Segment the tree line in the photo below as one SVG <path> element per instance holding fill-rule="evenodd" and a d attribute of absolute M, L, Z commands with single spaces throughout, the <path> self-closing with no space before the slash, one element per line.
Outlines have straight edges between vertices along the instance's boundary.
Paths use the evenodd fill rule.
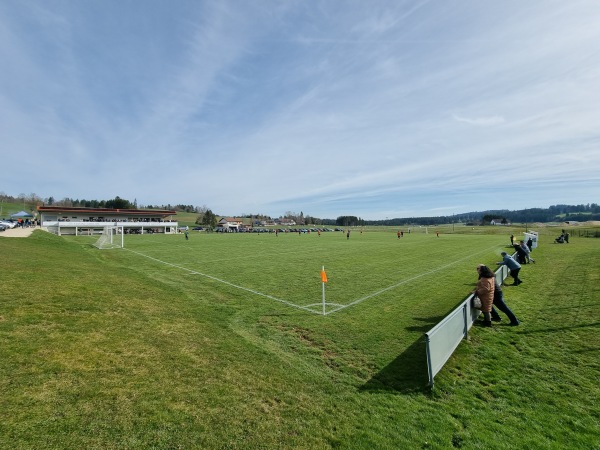
<path fill-rule="evenodd" d="M 552 222 L 583 221 L 600 220 L 600 206 L 594 202 L 590 204 L 568 205 L 554 205 L 547 208 L 533 208 L 518 210 L 491 210 L 433 217 L 417 217 L 399 218 L 371 221 L 364 221 L 364 225 L 385 225 L 390 226 L 423 225 L 437 225 L 457 223 L 464 223 L 476 225 L 488 225 L 493 222 L 502 224 L 513 223 L 529 223 L 538 222 L 543 223 Z M 344 219 L 344 215 L 337 220 Z"/>
<path fill-rule="evenodd" d="M 395 226 L 418 225 L 438 225 L 456 223 L 482 224 L 499 223 L 519 223 L 581 221 L 600 220 L 600 205 L 593 203 L 589 204 L 568 205 L 564 204 L 554 205 L 547 208 L 533 208 L 518 210 L 491 210 L 456 214 L 447 216 L 425 217 L 410 217 L 379 220 L 366 220 L 356 216 L 349 215 L 339 216 L 335 219 L 321 218 L 294 212 L 288 210 L 281 218 L 293 219 L 299 225 L 307 224 L 333 226 L 353 226 L 376 225 Z M 66 198 L 58 200 L 51 196 L 44 198 L 34 193 L 15 196 L 8 195 L 0 191 L 0 202 L 22 203 L 25 210 L 28 206 L 33 211 L 38 205 L 53 206 L 128 209 L 165 209 L 198 214 L 196 223 L 210 226 L 218 216 L 205 205 L 199 206 L 181 204 L 173 205 L 138 205 L 137 198 L 132 201 L 117 196 L 113 199 L 105 200 L 93 200 Z M 243 214 L 237 217 L 250 217 L 257 220 L 273 220 L 270 216 L 262 214 Z"/>

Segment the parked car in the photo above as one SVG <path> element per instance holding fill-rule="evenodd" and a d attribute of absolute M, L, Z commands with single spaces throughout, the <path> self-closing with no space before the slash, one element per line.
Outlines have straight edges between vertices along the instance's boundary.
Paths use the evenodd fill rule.
<path fill-rule="evenodd" d="M 4 220 L 6 221 L 0 221 L 0 224 L 7 226 L 9 228 L 15 228 L 18 224 L 18 222 L 8 221 Z"/>

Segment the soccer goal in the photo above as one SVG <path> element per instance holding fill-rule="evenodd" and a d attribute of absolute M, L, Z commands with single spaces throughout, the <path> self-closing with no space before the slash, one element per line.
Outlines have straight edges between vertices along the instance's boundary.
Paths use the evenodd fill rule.
<path fill-rule="evenodd" d="M 124 238 L 123 227 L 109 226 L 108 227 L 104 227 L 103 231 L 99 238 L 94 245 L 97 249 L 103 249 L 124 248 Z"/>

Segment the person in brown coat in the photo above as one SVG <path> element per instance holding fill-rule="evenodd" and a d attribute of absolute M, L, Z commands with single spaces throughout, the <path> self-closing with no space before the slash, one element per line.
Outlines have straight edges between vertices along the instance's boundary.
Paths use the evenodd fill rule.
<path fill-rule="evenodd" d="M 481 302 L 481 310 L 484 315 L 484 326 L 491 327 L 491 314 L 494 297 L 495 285 L 495 275 L 487 266 L 483 265 L 476 266 L 479 277 L 475 290 L 472 293 L 477 295 Z"/>

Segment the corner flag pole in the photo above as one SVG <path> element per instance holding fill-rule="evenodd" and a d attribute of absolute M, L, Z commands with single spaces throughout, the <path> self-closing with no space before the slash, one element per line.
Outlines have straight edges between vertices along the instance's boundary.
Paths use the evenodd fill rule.
<path fill-rule="evenodd" d="M 325 283 L 327 282 L 327 278 L 324 266 L 322 266 L 321 274 L 322 284 L 322 309 L 323 315 L 326 315 L 326 311 L 325 292 Z"/>

